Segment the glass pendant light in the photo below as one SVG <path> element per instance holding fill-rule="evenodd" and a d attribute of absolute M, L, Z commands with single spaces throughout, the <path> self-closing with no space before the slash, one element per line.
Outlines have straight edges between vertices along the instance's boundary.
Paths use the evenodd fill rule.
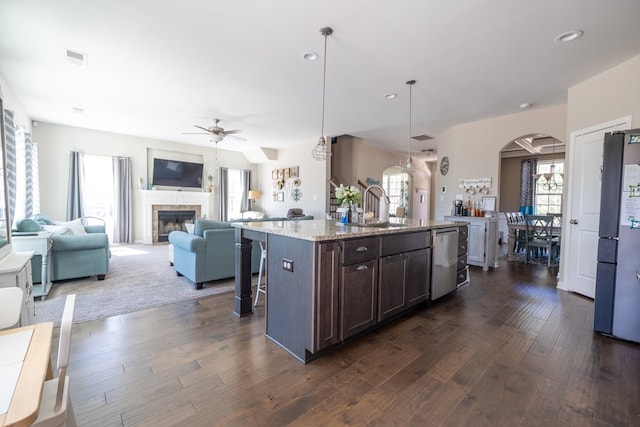
<path fill-rule="evenodd" d="M 410 80 L 405 83 L 409 86 L 409 123 L 408 146 L 408 157 L 407 162 L 403 170 L 406 173 L 412 176 L 417 172 L 417 168 L 413 164 L 411 149 L 412 129 L 412 86 L 417 82 L 414 80 Z"/>
<path fill-rule="evenodd" d="M 326 79 L 327 45 L 327 37 L 333 33 L 332 28 L 328 27 L 320 28 L 320 32 L 324 37 L 324 52 L 323 84 L 322 109 L 321 136 L 312 151 L 312 155 L 314 159 L 321 161 L 327 160 L 332 155 L 329 144 L 328 146 L 324 134 L 324 127 L 325 105 Z"/>

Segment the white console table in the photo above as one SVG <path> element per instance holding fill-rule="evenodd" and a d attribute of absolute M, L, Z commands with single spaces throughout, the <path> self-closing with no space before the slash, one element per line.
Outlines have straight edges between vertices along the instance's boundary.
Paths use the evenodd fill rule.
<path fill-rule="evenodd" d="M 450 221 L 464 221 L 469 223 L 468 234 L 467 264 L 482 267 L 483 271 L 487 271 L 490 267 L 496 268 L 500 265 L 498 264 L 497 251 L 498 247 L 497 240 L 498 233 L 497 224 L 497 220 L 496 216 L 488 217 L 450 216 L 445 216 L 443 220 Z"/>
<path fill-rule="evenodd" d="M 12 234 L 11 241 L 13 251 L 17 252 L 28 251 L 32 251 L 37 255 L 41 255 L 42 259 L 41 266 L 41 284 L 33 284 L 33 296 L 45 298 L 51 289 L 52 283 L 50 277 L 48 265 L 48 260 L 52 243 L 52 232 L 48 231 L 42 231 L 30 233 L 16 233 Z"/>

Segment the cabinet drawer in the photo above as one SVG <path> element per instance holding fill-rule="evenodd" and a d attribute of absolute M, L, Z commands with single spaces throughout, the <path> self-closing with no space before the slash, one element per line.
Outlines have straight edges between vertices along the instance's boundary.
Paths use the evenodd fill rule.
<path fill-rule="evenodd" d="M 426 231 L 424 232 L 388 235 L 381 237 L 381 256 L 385 256 L 427 248 L 431 246 L 431 234 Z"/>
<path fill-rule="evenodd" d="M 466 254 L 467 252 L 467 247 L 468 243 L 465 239 L 465 241 L 459 241 L 458 244 L 458 256 L 461 256 Z"/>
<path fill-rule="evenodd" d="M 464 225 L 466 226 L 463 226 L 459 227 L 459 232 L 458 239 L 460 242 L 465 241 L 468 239 L 468 226 Z"/>
<path fill-rule="evenodd" d="M 464 269 L 457 272 L 456 279 L 456 284 L 459 285 L 467 281 L 468 272 L 468 268 L 464 268 Z"/>
<path fill-rule="evenodd" d="M 466 254 L 464 255 L 458 256 L 457 266 L 457 270 L 460 270 L 466 267 L 467 265 L 467 258 Z"/>
<path fill-rule="evenodd" d="M 366 238 L 350 240 L 346 240 L 343 242 L 342 261 L 343 266 L 379 258 L 380 238 L 376 237 L 372 237 L 370 238 Z"/>

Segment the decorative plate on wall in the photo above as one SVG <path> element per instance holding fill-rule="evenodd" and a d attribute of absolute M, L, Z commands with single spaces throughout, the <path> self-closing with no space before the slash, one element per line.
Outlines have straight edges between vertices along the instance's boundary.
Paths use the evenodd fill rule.
<path fill-rule="evenodd" d="M 446 175 L 448 173 L 449 167 L 449 160 L 447 156 L 444 156 L 441 160 L 440 167 L 440 171 L 442 175 Z"/>

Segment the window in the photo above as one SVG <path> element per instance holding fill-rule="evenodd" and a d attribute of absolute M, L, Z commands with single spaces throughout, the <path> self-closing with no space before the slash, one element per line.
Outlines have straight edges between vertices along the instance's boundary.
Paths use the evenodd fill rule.
<path fill-rule="evenodd" d="M 564 165 L 564 161 L 538 161 L 537 168 L 537 173 L 541 177 L 536 181 L 535 194 L 535 214 L 561 214 L 562 206 L 562 201 Z"/>
<path fill-rule="evenodd" d="M 386 192 L 390 200 L 389 213 L 395 213 L 398 207 L 407 207 L 407 197 L 408 177 L 406 173 L 391 173 L 393 174 L 383 173 L 383 181 L 382 185 Z"/>
<path fill-rule="evenodd" d="M 226 219 L 237 219 L 242 217 L 242 212 L 248 209 L 248 196 L 250 177 L 251 179 L 250 171 L 237 169 L 226 169 L 226 201 L 225 205 L 226 211 Z"/>
<path fill-rule="evenodd" d="M 113 169 L 111 157 L 90 155 L 84 154 L 84 163 L 84 215 L 98 217 L 104 219 L 106 231 L 111 241 L 113 231 L 113 203 L 114 199 L 113 182 Z"/>

